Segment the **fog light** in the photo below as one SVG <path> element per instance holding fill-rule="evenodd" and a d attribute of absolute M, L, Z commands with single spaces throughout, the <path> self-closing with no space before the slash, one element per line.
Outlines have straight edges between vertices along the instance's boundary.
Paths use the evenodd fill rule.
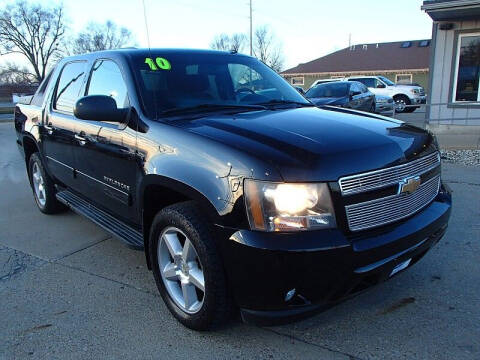
<path fill-rule="evenodd" d="M 296 289 L 295 288 L 290 290 L 286 293 L 285 300 L 286 302 L 290 301 L 292 299 L 296 292 Z"/>

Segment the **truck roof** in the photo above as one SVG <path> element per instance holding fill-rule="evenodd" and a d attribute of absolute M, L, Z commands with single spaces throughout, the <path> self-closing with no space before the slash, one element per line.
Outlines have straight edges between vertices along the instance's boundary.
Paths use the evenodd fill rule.
<path fill-rule="evenodd" d="M 205 49 L 186 49 L 164 48 L 134 48 L 130 47 L 128 48 L 123 48 L 119 49 L 98 51 L 89 53 L 66 57 L 64 59 L 74 60 L 77 59 L 85 59 L 91 57 L 95 57 L 96 59 L 99 55 L 118 56 L 124 56 L 126 57 L 130 55 L 150 56 L 150 54 L 156 54 L 160 53 L 165 55 L 172 54 L 204 55 L 228 55 L 235 54 L 239 56 L 249 56 L 242 54 L 237 54 L 236 52 L 224 51 Z"/>

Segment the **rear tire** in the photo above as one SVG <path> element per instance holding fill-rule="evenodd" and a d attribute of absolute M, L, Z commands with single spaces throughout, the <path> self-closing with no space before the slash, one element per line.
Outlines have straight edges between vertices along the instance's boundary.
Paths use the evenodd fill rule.
<path fill-rule="evenodd" d="M 154 276 L 159 292 L 168 308 L 178 321 L 187 327 L 196 330 L 206 330 L 220 325 L 227 322 L 231 317 L 233 310 L 232 301 L 227 287 L 225 274 L 219 252 L 207 219 L 201 215 L 201 211 L 192 200 L 167 207 L 158 212 L 153 221 L 151 228 L 149 242 L 149 252 Z M 192 249 L 187 252 L 186 248 Z"/>
<path fill-rule="evenodd" d="M 54 214 L 64 211 L 68 208 L 58 201 L 55 196 L 56 192 L 53 180 L 51 178 L 46 172 L 40 157 L 38 153 L 36 152 L 30 156 L 28 166 L 28 173 L 35 201 L 40 211 L 46 214 Z"/>

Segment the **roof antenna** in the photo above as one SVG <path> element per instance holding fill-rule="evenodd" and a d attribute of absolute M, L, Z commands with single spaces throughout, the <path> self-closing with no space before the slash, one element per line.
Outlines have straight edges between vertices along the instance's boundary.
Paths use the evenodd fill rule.
<path fill-rule="evenodd" d="M 142 0 L 143 8 L 144 19 L 146 30 L 147 40 L 147 44 L 149 49 L 149 53 L 151 51 L 150 46 L 150 41 L 148 25 L 147 20 L 146 11 L 145 0 Z"/>

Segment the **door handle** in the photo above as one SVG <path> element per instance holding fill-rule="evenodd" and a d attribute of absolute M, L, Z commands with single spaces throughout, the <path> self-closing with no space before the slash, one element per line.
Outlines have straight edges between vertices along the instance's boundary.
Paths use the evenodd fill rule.
<path fill-rule="evenodd" d="M 53 126 L 49 125 L 44 125 L 45 131 L 46 129 L 49 135 L 51 135 L 52 134 L 54 130 Z"/>
<path fill-rule="evenodd" d="M 87 139 L 77 134 L 75 134 L 74 137 L 79 143 L 82 146 L 86 144 L 87 140 Z"/>

